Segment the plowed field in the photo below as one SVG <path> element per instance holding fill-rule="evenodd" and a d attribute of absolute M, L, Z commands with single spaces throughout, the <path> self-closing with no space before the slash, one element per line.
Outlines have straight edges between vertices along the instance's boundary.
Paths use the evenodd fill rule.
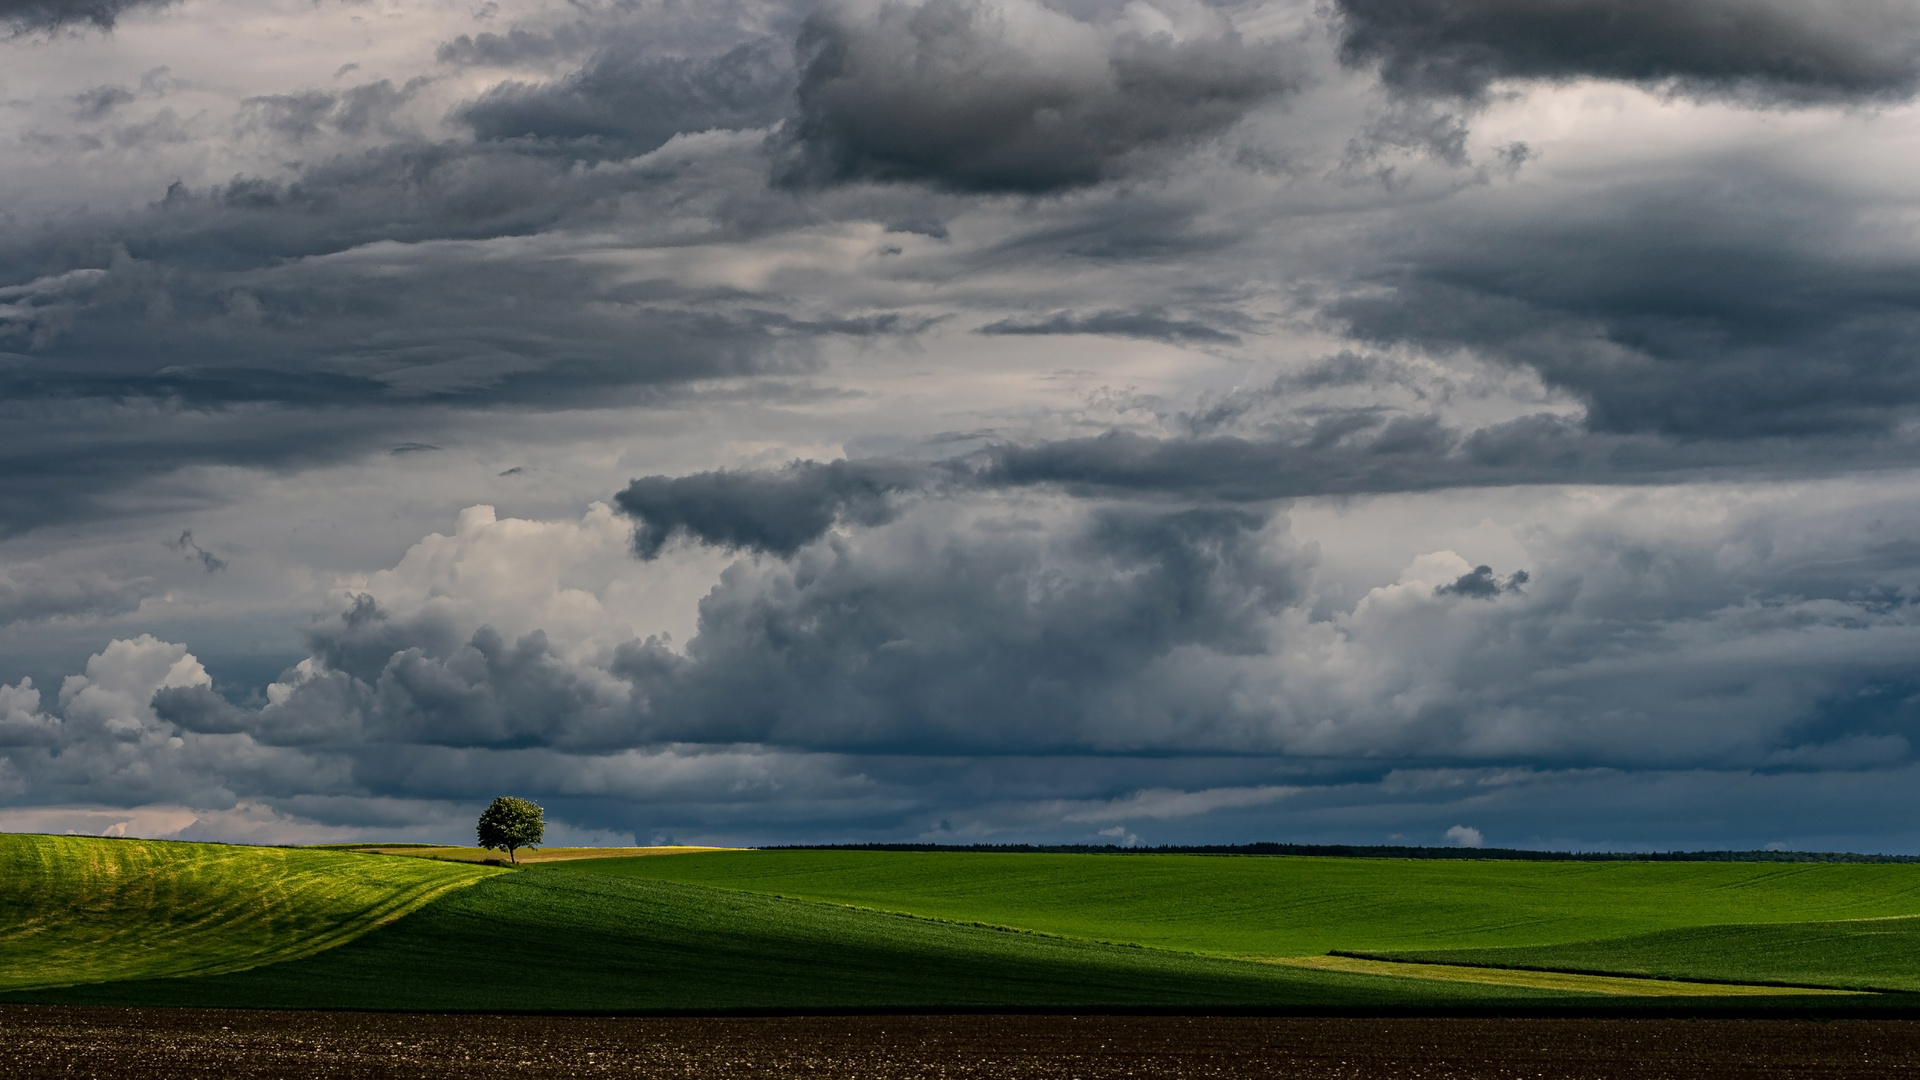
<path fill-rule="evenodd" d="M 412 1080 L 416 1078 L 581 1078 L 803 1078 L 917 1080 L 922 1078 L 1228 1080 L 1747 1080 L 1782 1078 L 1885 1080 L 1920 1077 L 1920 1021 L 1358 1019 L 1165 1017 L 937 1016 L 685 1019 L 616 1019 L 0 1006 L 0 1077 L 153 1080 L 219 1077 L 228 1080 Z"/>

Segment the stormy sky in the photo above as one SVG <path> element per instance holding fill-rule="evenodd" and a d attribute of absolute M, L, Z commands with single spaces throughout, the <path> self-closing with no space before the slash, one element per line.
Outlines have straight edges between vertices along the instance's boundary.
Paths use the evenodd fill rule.
<path fill-rule="evenodd" d="M 1752 848 L 1920 852 L 1920 4 L 1871 0 L 0 0 L 0 829 L 285 842 L 377 838 L 461 841 L 495 794 L 546 805 L 554 842 L 1354 842 L 1605 849 Z"/>

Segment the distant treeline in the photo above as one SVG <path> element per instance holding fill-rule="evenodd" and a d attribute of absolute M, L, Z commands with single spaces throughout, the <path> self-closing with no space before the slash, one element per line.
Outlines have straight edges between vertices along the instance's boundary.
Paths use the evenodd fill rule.
<path fill-rule="evenodd" d="M 1763 850 L 1663 852 L 1568 852 L 1524 849 L 1365 845 L 1339 845 L 1268 843 L 1233 845 L 1174 845 L 1148 846 L 1088 845 L 866 843 L 860 844 L 790 845 L 768 846 L 762 850 L 854 850 L 858 851 L 1040 853 L 1265 855 L 1400 859 L 1457 859 L 1540 861 L 1643 862 L 1857 863 L 1920 863 L 1920 856 Z"/>

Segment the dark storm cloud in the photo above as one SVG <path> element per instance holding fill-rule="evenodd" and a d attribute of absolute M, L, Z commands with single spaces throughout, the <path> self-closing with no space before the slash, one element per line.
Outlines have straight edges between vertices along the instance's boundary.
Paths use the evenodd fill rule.
<path fill-rule="evenodd" d="M 1525 570 L 1513 572 L 1503 583 L 1490 566 L 1481 565 L 1450 583 L 1436 587 L 1435 596 L 1456 596 L 1478 599 L 1492 599 L 1503 594 L 1518 593 L 1531 577 Z"/>
<path fill-rule="evenodd" d="M 898 463 L 842 461 L 827 462 L 797 461 L 776 473 L 718 471 L 681 477 L 652 476 L 636 479 L 613 498 L 618 510 L 637 520 L 633 548 L 644 559 L 653 559 L 670 540 L 680 536 L 728 549 L 761 551 L 788 557 L 841 521 L 866 525 L 880 524 L 893 515 L 892 495 L 926 486 L 930 478 L 926 469 Z"/>
<path fill-rule="evenodd" d="M 1259 621 L 1295 595 L 1290 568 L 1261 539 L 1264 516 L 1238 511 L 1147 512 L 1114 510 L 1088 515 L 1051 534 L 1034 528 L 956 525 L 922 537 L 850 549 L 816 546 L 756 571 L 732 569 L 701 604 L 699 635 L 680 656 L 652 639 L 622 645 L 609 669 L 625 686 L 562 659 L 537 631 L 510 643 L 488 627 L 464 637 L 434 615 L 388 616 L 367 599 L 309 633 L 316 671 L 299 679 L 291 694 L 244 721 L 254 737 L 271 744 L 323 746 L 358 742 L 477 747 L 551 747 L 585 750 L 678 743 L 759 743 L 795 747 L 857 746 L 994 752 L 1010 748 L 1159 742 L 1168 724 L 1200 723 L 1205 704 L 1133 700 L 1161 679 L 1148 670 L 1183 649 L 1243 654 L 1260 648 Z M 243 722 L 207 693 L 169 690 L 156 704 L 174 722 L 211 732 Z"/>
<path fill-rule="evenodd" d="M 13 531 L 87 512 L 101 494 L 194 462 L 239 462 L 263 466 L 318 462 L 410 439 L 455 421 L 449 408 L 567 408 L 644 400 L 690 380 L 806 370 L 813 364 L 810 340 L 829 335 L 871 336 L 911 332 L 925 323 L 891 314 L 800 318 L 756 304 L 781 300 L 625 278 L 619 269 L 569 257 L 477 258 L 463 244 L 605 222 L 611 206 L 627 198 L 684 198 L 673 190 L 684 167 L 577 170 L 564 160 L 498 145 L 405 141 L 316 163 L 286 182 L 243 178 L 199 191 L 176 184 L 148 210 L 116 219 L 72 218 L 0 244 L 0 411 L 8 416 L 7 438 L 0 439 L 0 530 Z M 353 93 L 326 96 L 326 124 L 355 123 Z M 257 411 L 265 406 L 298 411 L 278 419 Z M 352 417 L 312 415 L 350 407 Z"/>
<path fill-rule="evenodd" d="M 1329 413 L 1293 431 L 1256 438 L 1213 435 L 1153 437 L 1126 432 L 1022 444 L 996 443 L 961 458 L 930 464 L 880 459 L 829 462 L 798 461 L 778 471 L 731 471 L 638 478 L 613 498 L 620 511 L 636 519 L 635 550 L 642 558 L 653 559 L 670 540 L 681 536 L 715 546 L 789 557 L 837 524 L 872 526 L 891 521 L 909 496 L 1049 486 L 1085 496 L 1164 495 L 1231 502 L 1263 502 L 1295 497 L 1610 478 L 1623 465 L 1622 444 L 1593 439 L 1569 422 L 1535 418 L 1464 434 L 1431 420 L 1368 409 Z M 1662 469 L 1702 464 L 1698 456 L 1682 465 L 1653 452 L 1641 467 L 1656 476 Z"/>
<path fill-rule="evenodd" d="M 632 723 L 628 702 L 556 655 L 540 630 L 509 642 L 488 626 L 462 636 L 443 618 L 428 613 L 392 618 L 365 595 L 341 615 L 315 624 L 305 637 L 319 671 L 297 678 L 297 690 L 285 701 L 260 709 L 237 708 L 205 686 L 162 689 L 151 702 L 159 719 L 199 734 L 244 733 L 263 746 L 347 750 L 362 744 L 510 748 L 535 746 L 603 748 L 619 744 Z"/>
<path fill-rule="evenodd" d="M 601 155 L 632 156 L 649 152 L 681 133 L 762 127 L 777 121 L 785 111 L 794 83 L 785 43 L 761 41 L 740 46 L 720 56 L 708 58 L 648 57 L 627 48 L 608 49 L 571 76 L 550 84 L 504 83 L 490 90 L 455 114 L 482 140 L 526 139 L 559 144 Z"/>
<path fill-rule="evenodd" d="M 174 0 L 0 0 L 0 23 L 16 34 L 56 30 L 81 25 L 88 25 L 101 29 L 111 29 L 122 15 L 142 7 L 163 7 Z"/>
<path fill-rule="evenodd" d="M 1388 84 L 1407 90 L 1476 97 L 1494 80 L 1602 78 L 1669 86 L 1688 94 L 1745 96 L 1772 103 L 1905 98 L 1920 85 L 1920 10 L 1904 0 L 1856 0 L 1844 3 L 1797 0 L 1336 0 L 1341 23 L 1343 56 L 1351 63 L 1378 62 Z"/>
<path fill-rule="evenodd" d="M 1088 498 L 1165 497 L 1238 504 L 1330 495 L 1358 495 L 1563 483 L 1661 483 L 1705 475 L 1802 476 L 1844 465 L 1873 466 L 1904 461 L 1904 447 L 1876 439 L 1677 440 L 1660 434 L 1593 432 L 1578 418 L 1543 413 L 1477 427 L 1453 427 L 1432 416 L 1380 407 L 1316 409 L 1282 423 L 1250 421 L 1248 412 L 1306 387 L 1340 386 L 1399 377 L 1387 360 L 1345 353 L 1181 419 L 1189 433 L 1154 436 L 1118 430 L 1088 437 L 993 443 L 959 457 L 931 463 L 879 458 L 823 463 L 800 461 L 775 471 L 729 471 L 636 479 L 612 501 L 636 521 L 635 551 L 651 560 L 676 536 L 724 548 L 790 556 L 837 525 L 883 525 L 920 497 L 1044 488 Z M 1502 585 L 1516 587 L 1528 580 L 1523 570 Z M 1455 593 L 1480 595 L 1464 578 Z M 1225 434 L 1238 427 L 1257 434 Z"/>
<path fill-rule="evenodd" d="M 150 703 L 156 715 L 163 721 L 176 725 L 181 729 L 199 734 L 233 734 L 247 731 L 251 717 L 247 711 L 234 706 L 208 686 L 164 688 L 154 693 Z"/>
<path fill-rule="evenodd" d="M 1920 370 L 1912 362 L 1912 342 L 1920 331 L 1920 260 L 1883 244 L 1877 209 L 1829 199 L 1751 162 L 1713 162 L 1693 175 L 1615 190 L 1598 197 L 1532 206 L 1506 205 L 1499 214 L 1443 215 L 1435 233 L 1392 253 L 1401 269 L 1374 278 L 1375 290 L 1336 301 L 1326 310 L 1362 342 L 1415 344 L 1438 352 L 1465 350 L 1533 369 L 1550 385 L 1573 392 L 1587 404 L 1589 428 L 1602 433 L 1656 433 L 1688 440 L 1802 439 L 1811 453 L 1820 439 L 1879 438 L 1920 403 Z"/>
<path fill-rule="evenodd" d="M 194 540 L 191 530 L 186 530 L 181 533 L 177 540 L 168 542 L 168 547 L 188 557 L 191 561 L 199 563 L 206 573 L 215 573 L 227 569 L 229 565 L 228 561 L 220 558 L 204 548 Z"/>
<path fill-rule="evenodd" d="M 1258 104 L 1293 87 L 1285 58 L 1271 48 L 1249 46 L 1232 32 L 1186 41 L 1107 32 L 1029 3 L 999 6 L 980 0 L 928 0 L 924 3 L 828 4 L 810 19 L 799 36 L 801 64 L 797 111 L 785 130 L 794 154 L 786 179 L 800 185 L 862 180 L 921 181 L 957 190 L 1045 193 L 1086 185 L 1120 174 L 1152 153 L 1186 146 L 1226 129 Z"/>
<path fill-rule="evenodd" d="M 1090 334 L 1178 342 L 1235 343 L 1240 340 L 1237 336 L 1199 321 L 1176 319 L 1153 313 L 1106 310 L 1082 316 L 1060 311 L 1042 319 L 1027 321 L 1004 319 L 981 327 L 977 332 L 989 335 L 1057 335 Z"/>
<path fill-rule="evenodd" d="M 1263 516 L 1234 511 L 1144 512 L 1099 513 L 1050 537 L 1023 530 L 953 533 L 922 555 L 820 551 L 770 569 L 770 581 L 738 575 L 702 602 L 700 632 L 682 662 L 636 649 L 627 666 L 652 703 L 645 729 L 661 739 L 729 739 L 790 745 L 1004 751 L 1025 747 L 1156 744 L 1195 723 L 1219 702 L 1159 694 L 1151 668 L 1180 649 L 1242 651 L 1259 649 L 1259 621 L 1295 595 L 1289 568 L 1260 542 Z"/>

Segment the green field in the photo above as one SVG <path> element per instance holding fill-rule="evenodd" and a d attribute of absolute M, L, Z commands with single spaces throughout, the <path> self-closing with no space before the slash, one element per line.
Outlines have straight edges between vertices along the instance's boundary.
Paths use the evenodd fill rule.
<path fill-rule="evenodd" d="M 10 990 L 116 980 L 210 974 L 297 959 L 339 945 L 420 908 L 453 889 L 499 872 L 480 868 L 323 851 L 71 837 L 0 835 L 0 989 Z"/>
<path fill-rule="evenodd" d="M 531 868 L 465 889 L 392 926 L 307 959 L 219 977 L 108 984 L 35 994 L 36 1001 L 111 1004 L 336 1007 L 420 1010 L 649 1010 L 1167 1006 L 1171 1007 L 1515 1004 L 1573 996 L 1321 972 L 890 916 L 745 893 L 581 871 L 575 866 Z"/>
<path fill-rule="evenodd" d="M 1156 855 L 1082 855 L 833 851 L 739 851 L 577 865 L 582 872 L 669 880 L 954 920 L 1020 927 L 1058 934 L 1226 956 L 1300 956 L 1339 950 L 1377 952 L 1565 944 L 1716 924 L 1805 922 L 1920 915 L 1920 865 L 1463 861 Z"/>
<path fill-rule="evenodd" d="M 1635 991 L 1632 984 L 1431 967 L 1326 961 L 1328 951 L 1455 965 L 1853 989 L 1920 991 L 1920 865 L 1435 861 L 1324 858 L 804 851 L 725 851 L 546 863 L 511 871 L 393 855 L 0 835 L 0 987 L 7 1001 L 447 1010 L 656 1011 L 1003 1008 L 1507 1008 L 1577 1004 Z M 1785 1008 L 1866 1002 L 1899 1007 L 1905 996 L 1816 998 L 1792 995 L 1767 1000 Z"/>
<path fill-rule="evenodd" d="M 1540 947 L 1396 952 L 1382 958 L 1521 969 L 1610 973 L 1665 978 L 1920 992 L 1920 917 L 1822 922 L 1704 926 L 1617 938 Z"/>

